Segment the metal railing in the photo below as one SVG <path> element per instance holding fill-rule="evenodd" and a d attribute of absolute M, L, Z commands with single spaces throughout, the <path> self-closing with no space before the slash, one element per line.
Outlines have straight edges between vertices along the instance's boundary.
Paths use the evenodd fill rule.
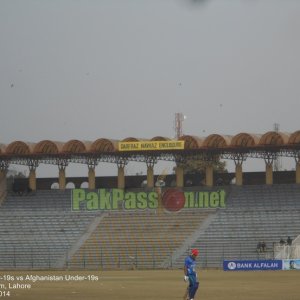
<path fill-rule="evenodd" d="M 156 245 L 147 247 L 136 247 L 133 251 L 129 253 L 124 249 L 119 251 L 115 249 L 111 249 L 111 254 L 105 249 L 100 248 L 96 251 L 84 251 L 79 255 L 71 256 L 67 250 L 59 249 L 37 249 L 33 247 L 21 249 L 17 247 L 8 248 L 0 248 L 0 269 L 55 269 L 59 268 L 74 269 L 171 269 L 181 268 L 185 257 L 189 252 L 190 247 L 180 256 L 172 256 L 172 249 L 162 248 Z M 233 244 L 235 245 L 222 244 L 216 247 L 204 245 L 200 247 L 200 254 L 198 258 L 198 266 L 205 268 L 222 268 L 223 264 L 223 260 L 248 260 L 246 259 L 257 260 L 272 259 L 276 258 L 277 248 L 273 247 L 267 248 L 265 252 L 257 252 L 255 247 L 248 249 L 242 242 Z M 59 267 L 57 263 L 63 256 L 65 263 Z M 283 258 L 291 258 L 291 256 L 281 257 Z"/>

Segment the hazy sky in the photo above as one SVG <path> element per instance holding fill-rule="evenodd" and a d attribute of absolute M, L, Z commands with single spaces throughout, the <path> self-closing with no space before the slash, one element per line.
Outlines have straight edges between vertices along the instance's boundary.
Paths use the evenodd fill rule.
<path fill-rule="evenodd" d="M 174 113 L 181 112 L 187 116 L 183 126 L 183 132 L 190 135 L 207 136 L 213 133 L 233 135 L 241 132 L 262 133 L 272 130 L 274 122 L 279 123 L 281 131 L 292 132 L 299 130 L 300 88 L 300 0 L 294 0 L 72 0 L 0 0 L 0 143 L 7 144 L 16 140 L 35 142 L 46 139 L 61 141 L 75 139 L 92 141 L 101 138 L 122 139 L 126 137 L 152 138 L 157 135 L 174 137 Z"/>

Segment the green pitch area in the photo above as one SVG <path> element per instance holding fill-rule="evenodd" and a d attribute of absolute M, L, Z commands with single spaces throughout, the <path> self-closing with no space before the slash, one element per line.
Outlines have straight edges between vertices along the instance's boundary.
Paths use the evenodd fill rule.
<path fill-rule="evenodd" d="M 186 285 L 183 279 L 183 272 L 179 270 L 166 270 L 158 271 L 56 271 L 0 271 L 2 299 L 39 300 L 60 300 L 93 299 L 102 300 L 106 299 L 115 300 L 135 300 L 140 299 L 155 300 L 162 299 L 167 300 L 182 299 Z M 234 299 L 243 300 L 299 300 L 299 271 L 268 271 L 246 272 L 226 272 L 218 270 L 203 270 L 199 272 L 200 282 L 200 288 L 195 299 L 216 300 L 230 300 Z"/>

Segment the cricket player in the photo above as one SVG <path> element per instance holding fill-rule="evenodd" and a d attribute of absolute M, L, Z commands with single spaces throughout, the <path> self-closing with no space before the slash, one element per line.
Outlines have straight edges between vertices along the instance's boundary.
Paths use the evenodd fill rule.
<path fill-rule="evenodd" d="M 186 292 L 184 296 L 184 300 L 193 300 L 197 291 L 199 284 L 196 271 L 195 269 L 196 265 L 196 258 L 200 252 L 196 249 L 192 249 L 190 255 L 185 258 L 184 267 L 184 281 L 189 282 Z"/>

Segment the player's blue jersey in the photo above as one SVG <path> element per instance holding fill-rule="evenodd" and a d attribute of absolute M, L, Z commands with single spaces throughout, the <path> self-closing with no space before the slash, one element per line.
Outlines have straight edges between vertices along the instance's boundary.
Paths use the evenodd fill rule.
<path fill-rule="evenodd" d="M 187 269 L 187 275 L 195 275 L 196 277 L 196 263 L 194 259 L 190 256 L 189 256 L 187 257 L 186 257 L 185 261 L 185 265 Z"/>

